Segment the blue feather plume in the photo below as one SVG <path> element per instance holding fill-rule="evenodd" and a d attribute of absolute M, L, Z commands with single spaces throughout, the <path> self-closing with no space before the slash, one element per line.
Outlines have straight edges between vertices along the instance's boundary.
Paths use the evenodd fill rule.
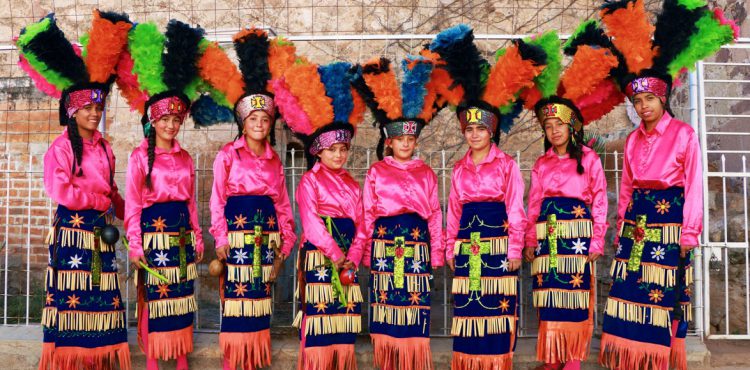
<path fill-rule="evenodd" d="M 514 119 L 519 116 L 523 109 L 523 101 L 517 98 L 516 101 L 505 106 L 500 109 L 501 113 L 499 123 L 499 129 L 507 134 L 510 130 L 514 124 Z"/>
<path fill-rule="evenodd" d="M 326 95 L 332 99 L 332 103 L 334 110 L 334 122 L 347 122 L 354 106 L 353 98 L 351 92 L 349 71 L 351 64 L 344 62 L 335 62 L 323 66 L 319 66 L 318 70 L 321 80 L 325 87 Z"/>
<path fill-rule="evenodd" d="M 428 82 L 433 69 L 433 64 L 423 57 L 415 56 L 408 56 L 402 62 L 402 67 L 404 74 L 401 88 L 403 104 L 402 113 L 405 118 L 415 118 L 422 113 L 424 105 L 424 99 L 427 93 L 426 85 Z M 409 63 L 416 63 L 410 70 Z"/>
<path fill-rule="evenodd" d="M 229 108 L 222 106 L 217 103 L 208 95 L 203 95 L 194 102 L 191 108 L 191 115 L 196 126 L 202 127 L 220 123 L 233 122 L 234 118 L 233 112 Z"/>

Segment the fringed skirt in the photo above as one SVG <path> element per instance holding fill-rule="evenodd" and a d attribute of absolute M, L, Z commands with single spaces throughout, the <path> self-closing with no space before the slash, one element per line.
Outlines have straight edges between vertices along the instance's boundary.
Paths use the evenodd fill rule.
<path fill-rule="evenodd" d="M 197 270 L 195 262 L 194 235 L 190 226 L 187 202 L 162 202 L 143 209 L 141 217 L 141 226 L 144 252 L 149 266 L 167 279 L 163 281 L 156 276 L 142 269 L 138 270 L 138 319 L 140 343 L 148 358 L 165 360 L 178 358 L 193 351 L 193 327 L 194 313 L 197 309 L 194 293 L 194 283 L 197 276 Z M 147 325 L 148 335 L 147 341 L 140 337 L 143 325 Z"/>
<path fill-rule="evenodd" d="M 221 279 L 222 314 L 221 331 L 219 337 L 224 356 L 232 369 L 238 367 L 246 369 L 269 366 L 271 362 L 271 349 L 270 322 L 272 310 L 272 285 L 269 280 L 275 258 L 281 246 L 281 242 L 275 207 L 270 197 L 246 195 L 228 197 L 225 209 L 225 216 L 228 227 L 228 235 L 229 249 L 227 253 L 226 269 Z"/>
<path fill-rule="evenodd" d="M 372 311 L 370 321 L 370 331 L 374 349 L 374 361 L 376 366 L 383 368 L 409 370 L 433 369 L 429 338 L 430 328 L 430 281 L 432 277 L 432 271 L 430 263 L 430 237 L 427 222 L 414 212 L 397 216 L 383 217 L 376 220 L 372 240 L 370 299 Z"/>
<path fill-rule="evenodd" d="M 512 360 L 515 343 L 518 312 L 518 271 L 509 271 L 508 246 L 508 219 L 505 204 L 498 202 L 473 202 L 463 205 L 459 229 L 454 247 L 455 263 L 455 271 L 452 287 L 454 303 L 454 315 L 452 324 L 453 348 L 452 369 L 476 369 L 499 370 L 512 368 Z"/>
<path fill-rule="evenodd" d="M 49 248 L 49 262 L 46 273 L 45 285 L 46 295 L 42 318 L 44 344 L 39 369 L 79 369 L 85 367 L 103 368 L 112 367 L 119 362 L 120 369 L 130 369 L 130 355 L 127 339 L 124 306 L 121 297 L 117 269 L 115 246 L 106 244 L 100 238 L 101 229 L 111 221 L 106 214 L 95 210 L 72 211 L 61 205 L 57 209 L 54 221 L 46 240 Z"/>
<path fill-rule="evenodd" d="M 537 345 L 537 359 L 546 363 L 563 363 L 573 360 L 586 360 L 589 351 L 593 329 L 593 310 L 595 302 L 595 275 L 592 270 L 593 264 L 587 263 L 593 228 L 590 211 L 581 200 L 572 198 L 551 197 L 543 199 L 540 215 L 536 222 L 537 247 L 531 269 L 534 307 L 538 308 L 539 322 L 539 331 Z"/>
<path fill-rule="evenodd" d="M 301 342 L 298 369 L 311 370 L 357 370 L 357 364 L 354 346 L 357 333 L 361 332 L 361 304 L 363 299 L 358 280 L 355 273 L 353 285 L 342 285 L 336 266 L 316 247 L 307 241 L 300 252 L 301 256 L 299 269 L 300 277 L 300 288 L 298 292 L 302 301 L 302 308 L 294 325 L 299 328 Z M 333 238 L 344 254 L 346 254 L 355 236 L 356 230 L 354 222 L 348 218 L 339 218 L 323 217 Z"/>
<path fill-rule="evenodd" d="M 692 252 L 685 258 L 680 258 L 680 239 L 683 216 L 684 190 L 678 186 L 663 190 L 635 189 L 625 215 L 625 220 L 619 234 L 619 244 L 611 270 L 613 284 L 605 306 L 600 362 L 609 368 L 660 369 L 667 365 L 684 370 L 687 366 L 684 340 L 688 323 L 692 318 L 692 308 L 690 303 L 692 276 Z"/>

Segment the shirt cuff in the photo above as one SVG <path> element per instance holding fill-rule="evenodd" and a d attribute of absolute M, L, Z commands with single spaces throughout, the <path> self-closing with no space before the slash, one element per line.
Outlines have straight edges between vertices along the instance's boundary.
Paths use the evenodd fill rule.
<path fill-rule="evenodd" d="M 698 230 L 687 230 L 683 227 L 680 242 L 681 245 L 690 246 L 698 246 L 699 244 L 698 237 L 700 233 Z"/>
<path fill-rule="evenodd" d="M 228 247 L 229 245 L 227 236 L 220 236 L 215 238 L 215 249 L 218 250 Z"/>
<path fill-rule="evenodd" d="M 128 254 L 130 258 L 135 258 L 142 257 L 144 256 L 144 252 L 141 245 L 136 245 L 132 243 L 128 245 L 130 246 L 128 253 Z"/>
<path fill-rule="evenodd" d="M 337 245 L 335 248 L 332 248 L 332 255 L 330 256 L 328 256 L 331 260 L 333 262 L 337 261 L 346 256 L 344 254 Z"/>

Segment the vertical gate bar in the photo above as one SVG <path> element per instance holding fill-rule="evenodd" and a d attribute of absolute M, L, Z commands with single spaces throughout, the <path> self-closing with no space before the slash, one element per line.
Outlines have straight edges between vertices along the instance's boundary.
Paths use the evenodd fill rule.
<path fill-rule="evenodd" d="M 446 266 L 444 266 L 443 283 L 444 290 L 443 299 L 443 321 L 444 325 L 443 332 L 444 335 L 448 335 L 448 309 L 449 311 L 448 302 L 448 280 L 449 268 Z M 446 185 L 446 178 L 447 176 L 445 151 L 443 148 L 441 151 L 441 176 L 443 195 L 443 200 L 445 199 Z M 445 224 L 446 218 L 444 213 L 443 220 Z M 453 246 L 447 246 L 451 248 Z"/>
<path fill-rule="evenodd" d="M 29 326 L 29 314 L 30 292 L 31 286 L 30 281 L 31 265 L 30 267 L 31 244 L 31 198 L 33 177 L 32 164 L 33 156 L 30 152 L 28 155 L 28 177 L 27 208 L 27 228 L 28 232 L 26 238 L 26 287 L 25 310 L 25 324 Z"/>
<path fill-rule="evenodd" d="M 290 148 L 291 160 L 291 184 L 287 185 L 287 189 L 296 189 L 296 151 L 294 147 Z M 292 280 L 292 292 L 295 292 L 298 289 L 296 267 L 298 266 L 298 258 L 302 253 L 291 253 L 295 256 L 293 257 Z M 297 299 L 294 293 L 292 295 L 292 319 L 296 318 L 298 307 Z M 292 191 L 291 204 L 293 212 L 292 218 L 297 212 L 296 192 Z M 302 292 L 297 291 L 297 294 L 300 298 Z M 302 244 L 298 244 L 300 249 L 302 248 Z"/>
<path fill-rule="evenodd" d="M 750 334 L 750 271 L 748 258 L 750 258 L 748 243 L 748 226 L 747 185 L 747 177 L 743 175 L 743 206 L 745 225 L 744 229 L 745 253 L 745 290 L 746 312 L 746 334 Z M 742 170 L 743 174 L 747 172 L 746 161 L 746 156 L 742 155 Z"/>
<path fill-rule="evenodd" d="M 724 271 L 724 298 L 725 308 L 724 306 L 725 314 L 725 334 L 729 336 L 729 324 L 730 320 L 729 313 L 729 282 L 728 280 L 729 276 L 728 272 L 729 268 L 728 259 L 728 230 L 727 207 L 727 200 L 726 177 L 724 174 L 726 171 L 726 162 L 725 155 L 722 153 L 721 160 L 722 184 L 723 221 L 723 232 L 724 246 L 722 246 Z"/>
<path fill-rule="evenodd" d="M 703 290 L 701 285 L 703 280 L 700 276 L 702 264 L 700 263 L 701 253 L 700 244 L 694 251 L 694 282 L 696 291 L 695 298 L 695 304 L 693 308 L 694 312 L 696 332 L 702 340 L 703 322 L 703 317 L 699 314 L 702 309 L 703 296 L 699 292 Z M 699 136 L 701 135 L 700 124 L 700 118 L 699 113 L 703 108 L 700 104 L 699 99 L 698 70 L 688 73 L 689 100 L 690 114 L 690 124 Z M 703 192 L 707 192 L 706 187 Z"/>
<path fill-rule="evenodd" d="M 4 258 L 4 287 L 3 294 L 4 298 L 3 307 L 3 325 L 7 325 L 8 313 L 7 315 L 8 292 L 8 263 L 9 237 L 8 239 L 10 221 L 9 217 L 10 199 L 10 171 L 11 159 L 10 153 L 7 153 L 6 170 L 6 191 L 5 214 L 5 235 Z"/>
<path fill-rule="evenodd" d="M 710 224 L 709 219 L 710 214 L 707 205 L 709 201 L 708 177 L 707 132 L 705 102 L 705 74 L 703 61 L 699 61 L 696 67 L 696 71 L 698 82 L 698 94 L 699 106 L 698 117 L 700 146 L 702 150 L 702 156 L 701 160 L 703 175 L 703 202 L 704 206 L 703 213 L 703 218 L 704 224 Z M 696 265 L 695 274 L 702 277 L 699 281 L 696 277 L 696 295 L 703 301 L 701 305 L 697 305 L 696 309 L 701 311 L 702 315 L 695 315 L 701 319 L 700 326 L 705 337 L 710 334 L 710 299 L 710 293 L 708 287 L 710 284 L 709 263 L 712 252 L 711 248 L 700 249 L 701 256 L 695 260 Z M 710 237 L 708 228 L 704 226 L 702 235 L 703 243 L 706 244 L 710 241 Z M 699 322 L 695 321 L 698 327 Z"/>

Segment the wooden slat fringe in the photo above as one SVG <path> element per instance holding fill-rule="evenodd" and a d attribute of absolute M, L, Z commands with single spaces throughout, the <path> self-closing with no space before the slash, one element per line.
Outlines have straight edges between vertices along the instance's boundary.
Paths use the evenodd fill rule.
<path fill-rule="evenodd" d="M 58 327 L 60 331 L 104 331 L 121 328 L 124 328 L 124 312 L 120 311 L 110 312 L 96 312 L 74 311 L 58 311 Z"/>
<path fill-rule="evenodd" d="M 377 304 L 372 304 L 372 317 L 374 322 L 385 323 L 401 326 L 412 325 L 416 325 L 420 324 L 420 307 L 396 306 L 389 306 Z"/>
<path fill-rule="evenodd" d="M 359 285 L 357 284 L 347 286 L 343 286 L 346 297 L 348 302 L 352 302 L 359 303 L 363 302 L 363 296 Z"/>
<path fill-rule="evenodd" d="M 334 296 L 332 287 L 330 283 L 307 283 L 305 286 L 305 297 L 306 303 L 315 304 L 320 302 L 329 303 L 333 302 L 335 298 Z"/>
<path fill-rule="evenodd" d="M 583 273 L 585 268 L 587 257 L 584 255 L 557 255 L 557 272 L 567 274 Z M 532 275 L 536 275 L 549 272 L 550 268 L 550 264 L 549 255 L 544 256 L 536 256 L 532 262 L 531 273 Z"/>
<path fill-rule="evenodd" d="M 54 270 L 51 266 L 47 266 L 45 277 L 45 285 L 46 287 L 53 288 L 54 286 L 53 281 L 54 283 Z"/>
<path fill-rule="evenodd" d="M 676 283 L 676 269 L 663 267 L 659 265 L 648 263 L 641 263 L 641 278 L 642 282 L 657 284 L 664 287 L 674 287 Z"/>
<path fill-rule="evenodd" d="M 91 272 L 87 271 L 73 270 L 58 270 L 57 275 L 57 290 L 79 290 L 88 291 L 92 290 L 91 279 Z"/>
<path fill-rule="evenodd" d="M 45 242 L 47 245 L 51 245 L 55 243 L 55 239 L 56 229 L 54 226 L 50 226 L 47 234 L 45 238 Z"/>
<path fill-rule="evenodd" d="M 377 290 L 388 291 L 393 287 L 393 273 L 386 273 L 373 271 L 372 274 L 373 281 L 372 288 Z"/>
<path fill-rule="evenodd" d="M 694 279 L 694 268 L 692 265 L 688 267 L 685 272 L 685 283 L 686 285 L 690 285 L 693 283 Z"/>
<path fill-rule="evenodd" d="M 109 291 L 118 290 L 118 274 L 115 272 L 103 272 L 101 274 L 100 285 L 99 289 L 102 291 Z"/>
<path fill-rule="evenodd" d="M 325 262 L 325 257 L 322 252 L 318 251 L 307 251 L 305 255 L 306 261 L 305 267 L 306 271 L 314 271 L 321 267 Z"/>
<path fill-rule="evenodd" d="M 245 282 L 252 281 L 253 267 L 252 265 L 239 265 L 227 264 L 227 280 L 231 282 Z M 273 265 L 261 265 L 262 274 L 261 281 L 264 283 L 269 282 L 272 270 Z"/>
<path fill-rule="evenodd" d="M 414 247 L 414 260 L 420 261 L 429 262 L 430 258 L 430 255 L 427 244 L 423 243 L 417 243 Z"/>
<path fill-rule="evenodd" d="M 681 306 L 683 313 L 683 320 L 687 322 L 692 322 L 693 320 L 693 308 L 692 303 L 689 303 L 685 304 L 681 304 Z"/>
<path fill-rule="evenodd" d="M 620 319 L 626 321 L 666 328 L 670 326 L 669 310 L 660 308 L 645 306 L 634 303 L 617 300 L 610 297 L 607 300 L 605 307 L 605 314 L 611 317 Z"/>
<path fill-rule="evenodd" d="M 590 219 L 566 220 L 561 220 L 557 219 L 557 232 L 559 238 L 567 239 L 576 238 L 591 238 L 593 231 L 593 227 Z M 536 230 L 537 240 L 542 240 L 546 239 L 548 235 L 547 224 L 546 222 L 538 222 L 536 225 Z"/>
<path fill-rule="evenodd" d="M 308 315 L 305 319 L 305 335 L 323 335 L 349 333 L 360 333 L 362 327 L 360 314 L 339 314 L 337 315 Z"/>
<path fill-rule="evenodd" d="M 157 267 L 156 270 L 162 275 L 168 279 L 169 283 L 167 284 L 176 284 L 181 282 L 180 275 L 180 269 L 179 265 L 174 267 Z M 198 277 L 196 263 L 191 263 L 186 266 L 187 277 L 187 281 L 195 280 Z M 156 286 L 164 284 L 165 283 L 154 275 L 146 272 L 146 281 L 147 285 Z"/>
<path fill-rule="evenodd" d="M 42 314 L 41 324 L 46 327 L 50 328 L 56 326 L 57 322 L 57 307 L 44 307 Z"/>
<path fill-rule="evenodd" d="M 429 274 L 409 274 L 405 274 L 407 291 L 410 292 L 430 292 L 430 287 Z"/>
<path fill-rule="evenodd" d="M 250 245 L 245 242 L 245 235 L 254 235 L 254 230 L 244 230 L 242 231 L 232 231 L 227 234 L 229 244 L 230 248 L 235 249 L 244 248 L 246 245 L 254 247 L 254 244 Z M 281 247 L 281 240 L 279 232 L 263 232 L 265 240 L 267 236 L 267 242 L 270 246 L 271 241 L 275 241 L 277 246 Z"/>
<path fill-rule="evenodd" d="M 197 305 L 194 295 L 171 299 L 163 299 L 148 302 L 149 316 L 152 319 L 164 317 L 183 315 L 197 310 Z"/>
<path fill-rule="evenodd" d="M 461 337 L 483 337 L 487 335 L 492 335 L 506 333 L 515 329 L 516 316 L 511 315 L 504 316 L 482 317 L 454 317 L 452 323 L 451 335 Z"/>
<path fill-rule="evenodd" d="M 517 276 L 506 276 L 504 277 L 481 277 L 480 282 L 481 286 L 480 295 L 494 295 L 501 294 L 513 296 L 517 294 Z M 468 277 L 453 277 L 452 294 L 469 294 L 470 280 Z"/>
<path fill-rule="evenodd" d="M 143 233 L 143 240 L 144 238 L 143 246 L 144 250 L 167 250 L 171 248 L 170 241 L 170 237 L 174 237 L 179 236 L 179 232 L 153 232 L 151 233 Z M 194 232 L 189 231 L 187 236 L 186 245 L 190 243 L 191 245 L 195 246 L 196 242 Z"/>
<path fill-rule="evenodd" d="M 304 310 L 299 310 L 295 316 L 294 321 L 293 319 L 292 327 L 299 329 L 301 328 L 302 321 L 304 316 L 303 311 Z"/>
<path fill-rule="evenodd" d="M 623 261 L 615 259 L 613 259 L 610 271 L 610 276 L 614 279 L 618 278 L 624 280 L 627 278 L 627 266 L 628 262 L 627 260 Z"/>
<path fill-rule="evenodd" d="M 236 299 L 224 298 L 223 316 L 228 317 L 259 317 L 272 315 L 272 300 L 269 296 L 268 298 L 256 299 Z"/>
<path fill-rule="evenodd" d="M 60 234 L 60 247 L 73 247 L 88 250 L 94 250 L 95 246 L 95 236 L 93 232 L 84 230 L 65 228 L 60 228 L 59 234 Z M 99 250 L 102 252 L 115 252 L 115 246 L 104 243 L 100 237 L 99 244 Z"/>
<path fill-rule="evenodd" d="M 374 241 L 373 252 L 373 256 L 376 258 L 385 258 L 386 254 L 385 241 L 381 240 L 376 240 Z"/>
<path fill-rule="evenodd" d="M 552 307 L 556 308 L 573 309 L 588 309 L 589 307 L 590 291 L 587 290 L 571 291 L 560 289 L 548 289 L 544 290 L 533 290 L 533 305 L 538 308 L 543 307 L 548 308 Z"/>

